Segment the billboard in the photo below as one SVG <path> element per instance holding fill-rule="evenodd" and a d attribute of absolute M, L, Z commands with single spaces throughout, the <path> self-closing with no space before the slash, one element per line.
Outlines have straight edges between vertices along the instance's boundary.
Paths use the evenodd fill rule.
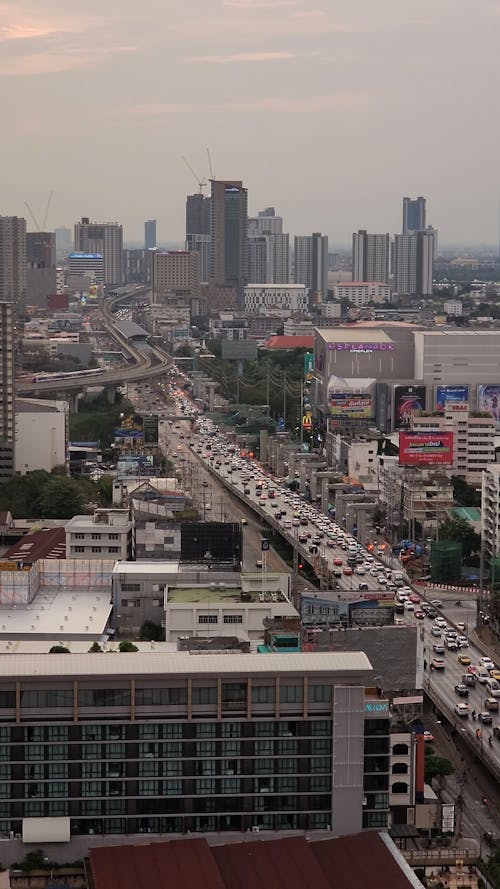
<path fill-rule="evenodd" d="M 243 531 L 240 523 L 218 522 L 208 522 L 202 523 L 195 522 L 181 524 L 181 562 L 226 562 L 237 563 L 241 562 L 243 554 Z"/>
<path fill-rule="evenodd" d="M 313 353 L 307 352 L 304 355 L 304 379 L 307 381 L 311 381 L 313 377 L 314 371 L 314 357 Z"/>
<path fill-rule="evenodd" d="M 153 474 L 153 456 L 149 455 L 133 455 L 129 456 L 121 456 L 117 463 L 117 471 L 116 476 L 119 481 L 128 477 L 149 476 Z"/>
<path fill-rule="evenodd" d="M 490 414 L 495 420 L 497 425 L 500 426 L 500 385 L 496 384 L 491 385 L 478 385 L 478 411 Z"/>
<path fill-rule="evenodd" d="M 148 446 L 157 447 L 158 445 L 158 416 L 154 415 L 152 416 L 146 416 L 143 418 L 143 422 L 144 444 Z"/>
<path fill-rule="evenodd" d="M 357 394 L 352 392 L 335 392 L 330 391 L 328 395 L 329 412 L 331 417 L 346 417 L 350 419 L 368 419 L 372 417 L 373 411 L 372 397 L 370 393 Z"/>
<path fill-rule="evenodd" d="M 409 432 L 401 431 L 399 435 L 399 465 L 403 466 L 442 465 L 451 465 L 453 461 L 453 432 Z"/>
<path fill-rule="evenodd" d="M 458 404 L 456 403 L 464 404 L 469 402 L 469 387 L 466 385 L 441 385 L 436 387 L 435 410 L 443 410 L 446 403 Z"/>
<path fill-rule="evenodd" d="M 399 385 L 394 388 L 395 397 L 394 406 L 394 414 L 395 426 L 399 427 L 409 425 L 413 413 L 424 410 L 426 405 L 426 390 L 425 386 L 405 386 Z"/>

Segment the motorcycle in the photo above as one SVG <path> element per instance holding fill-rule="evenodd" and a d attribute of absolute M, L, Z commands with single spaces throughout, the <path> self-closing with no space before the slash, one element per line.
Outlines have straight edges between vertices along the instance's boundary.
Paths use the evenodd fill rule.
<path fill-rule="evenodd" d="M 455 606 L 460 607 L 462 606 L 462 601 L 460 599 L 455 601 Z"/>

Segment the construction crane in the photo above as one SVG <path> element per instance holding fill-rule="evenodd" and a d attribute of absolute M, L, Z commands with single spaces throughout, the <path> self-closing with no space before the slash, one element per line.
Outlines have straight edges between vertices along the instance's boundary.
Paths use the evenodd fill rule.
<path fill-rule="evenodd" d="M 31 217 L 38 232 L 45 231 L 52 197 L 54 192 L 51 190 L 48 196 L 47 202 L 46 202 L 42 228 L 40 226 L 29 204 L 25 200 L 24 204 L 28 211 Z"/>
<path fill-rule="evenodd" d="M 212 180 L 215 180 L 215 175 L 212 166 L 210 152 L 208 146 L 206 149 L 208 160 L 209 168 L 210 172 L 210 176 Z"/>
<path fill-rule="evenodd" d="M 207 183 L 205 179 L 200 179 L 197 175 L 193 168 L 185 156 L 182 156 L 182 158 L 188 168 L 193 175 L 197 182 L 199 186 L 199 193 L 202 194 L 203 192 L 203 188 L 206 187 Z"/>

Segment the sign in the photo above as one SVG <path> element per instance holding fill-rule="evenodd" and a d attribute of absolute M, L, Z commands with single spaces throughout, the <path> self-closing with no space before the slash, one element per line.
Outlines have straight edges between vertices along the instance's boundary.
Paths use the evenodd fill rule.
<path fill-rule="evenodd" d="M 225 189 L 225 193 L 227 194 L 238 193 L 240 192 L 240 188 L 236 186 L 226 186 Z"/>
<path fill-rule="evenodd" d="M 351 419 L 367 419 L 372 417 L 372 398 L 369 393 L 357 394 L 349 392 L 329 392 L 328 396 L 329 412 L 332 417 L 347 417 Z"/>
<path fill-rule="evenodd" d="M 312 417 L 311 413 L 305 413 L 303 416 L 302 421 L 302 425 L 304 430 L 311 430 L 312 428 Z"/>
<path fill-rule="evenodd" d="M 278 428 L 280 432 L 281 432 L 285 431 L 285 421 L 283 417 L 280 417 L 278 421 Z"/>
<path fill-rule="evenodd" d="M 69 254 L 69 259 L 88 260 L 103 260 L 103 254 L 99 253 L 73 252 Z"/>
<path fill-rule="evenodd" d="M 153 415 L 143 417 L 143 424 L 144 444 L 149 446 L 158 447 L 158 416 Z"/>
<path fill-rule="evenodd" d="M 351 342 L 338 342 L 334 343 L 328 343 L 328 350 L 339 351 L 356 352 L 369 353 L 379 351 L 385 351 L 390 352 L 395 351 L 395 344 L 391 342 L 379 343 L 365 343 L 361 342 L 357 343 Z"/>
<path fill-rule="evenodd" d="M 365 713 L 389 713 L 389 703 L 386 701 L 378 701 L 376 702 L 365 702 Z"/>
<path fill-rule="evenodd" d="M 442 833 L 454 833 L 455 827 L 455 804 L 442 804 L 441 809 L 441 829 Z"/>
<path fill-rule="evenodd" d="M 435 410 L 443 410 L 446 404 L 448 408 L 452 404 L 458 403 L 467 404 L 469 400 L 469 387 L 466 385 L 448 385 L 450 386 L 441 385 L 436 387 Z"/>
<path fill-rule="evenodd" d="M 425 409 L 426 403 L 426 390 L 425 386 L 395 386 L 394 391 L 395 395 L 394 408 L 394 418 L 396 426 L 408 426 L 414 413 Z"/>
<path fill-rule="evenodd" d="M 304 376 L 305 380 L 309 381 L 313 378 L 314 368 L 314 354 L 307 352 L 304 355 Z"/>
<path fill-rule="evenodd" d="M 143 431 L 133 429 L 125 428 L 119 428 L 114 430 L 114 438 L 127 438 L 136 439 L 143 438 Z"/>
<path fill-rule="evenodd" d="M 453 432 L 403 432 L 399 432 L 399 465 L 403 466 L 442 465 L 453 465 Z"/>
<path fill-rule="evenodd" d="M 120 480 L 130 476 L 134 477 L 143 475 L 148 476 L 152 474 L 153 464 L 153 457 L 150 455 L 133 455 L 121 457 L 117 463 L 117 479 Z"/>
<path fill-rule="evenodd" d="M 261 552 L 265 552 L 269 551 L 270 547 L 269 540 L 264 538 L 262 539 L 261 540 Z"/>
<path fill-rule="evenodd" d="M 478 385 L 478 411 L 489 413 L 495 420 L 498 426 L 500 423 L 500 385 Z"/>

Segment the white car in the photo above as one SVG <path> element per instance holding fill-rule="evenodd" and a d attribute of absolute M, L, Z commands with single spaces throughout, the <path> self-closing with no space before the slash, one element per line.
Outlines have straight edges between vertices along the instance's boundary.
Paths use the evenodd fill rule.
<path fill-rule="evenodd" d="M 479 664 L 483 666 L 489 671 L 495 669 L 495 665 L 493 661 L 489 657 L 485 656 L 479 658 Z"/>
<path fill-rule="evenodd" d="M 457 715 L 462 718 L 466 718 L 469 716 L 470 708 L 468 704 L 461 702 L 454 705 L 454 710 Z"/>
<path fill-rule="evenodd" d="M 405 611 L 411 612 L 414 611 L 414 604 L 412 603 L 413 602 L 407 601 L 404 603 L 404 607 Z"/>

